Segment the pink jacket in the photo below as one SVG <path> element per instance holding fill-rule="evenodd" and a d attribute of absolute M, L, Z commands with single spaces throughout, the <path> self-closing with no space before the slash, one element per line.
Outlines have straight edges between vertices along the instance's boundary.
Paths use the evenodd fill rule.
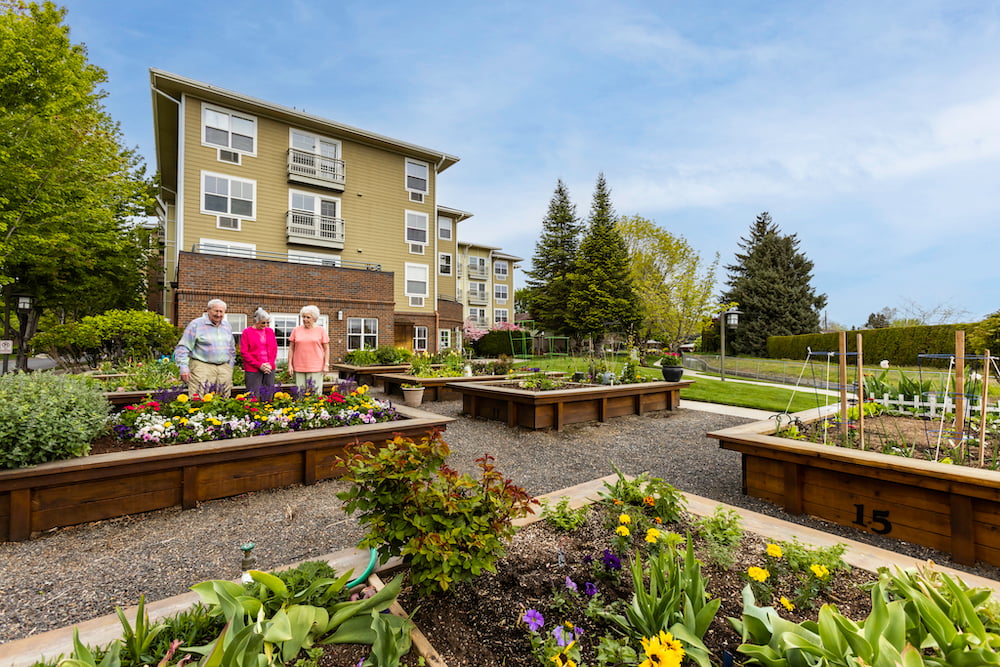
<path fill-rule="evenodd" d="M 277 347 L 274 330 L 269 327 L 258 329 L 254 327 L 248 327 L 243 330 L 240 341 L 240 348 L 246 372 L 259 372 L 261 363 L 269 363 L 273 369 L 276 365 Z"/>

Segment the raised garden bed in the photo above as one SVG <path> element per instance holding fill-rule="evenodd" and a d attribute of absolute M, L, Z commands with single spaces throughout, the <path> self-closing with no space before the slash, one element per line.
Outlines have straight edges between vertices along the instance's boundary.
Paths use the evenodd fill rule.
<path fill-rule="evenodd" d="M 384 373 L 393 373 L 406 372 L 410 367 L 409 363 L 394 365 L 364 366 L 360 366 L 344 363 L 332 363 L 330 366 L 331 370 L 339 372 L 341 378 L 352 378 L 360 385 L 367 384 L 371 386 L 378 386 L 379 381 L 375 376 Z"/>
<path fill-rule="evenodd" d="M 814 443 L 774 436 L 774 421 L 763 421 L 709 433 L 723 448 L 742 453 L 743 493 L 783 507 L 790 514 L 807 514 L 844 525 L 949 552 L 957 563 L 970 564 L 979 561 L 1000 566 L 1000 472 Z M 816 414 L 814 410 L 795 415 L 804 422 Z"/>
<path fill-rule="evenodd" d="M 419 384 L 425 388 L 423 401 L 456 400 L 460 399 L 462 395 L 449 386 L 456 383 L 464 383 L 505 380 L 509 375 L 463 376 L 431 377 L 420 377 L 403 373 L 383 373 L 376 376 L 377 381 L 381 382 L 386 395 L 403 395 L 402 384 Z"/>
<path fill-rule="evenodd" d="M 501 382 L 490 381 L 486 378 L 466 378 L 474 382 L 451 382 L 448 387 L 462 396 L 464 413 L 470 416 L 505 422 L 510 426 L 520 426 L 534 430 L 549 429 L 561 430 L 567 424 L 597 421 L 603 422 L 613 417 L 674 409 L 679 405 L 681 390 L 692 382 L 654 382 L 613 385 L 590 385 L 580 384 L 572 387 L 545 391 L 535 391 L 519 388 L 514 381 Z"/>
<path fill-rule="evenodd" d="M 34 532 L 175 506 L 194 508 L 198 502 L 297 484 L 310 484 L 340 475 L 333 462 L 351 442 L 387 440 L 397 433 L 418 437 L 433 429 L 444 429 L 453 419 L 397 405 L 402 421 L 310 430 L 103 454 L 43 464 L 35 467 L 0 471 L 0 541 L 27 540 Z"/>
<path fill-rule="evenodd" d="M 139 391 L 122 391 L 106 392 L 103 394 L 115 410 L 120 410 L 127 406 L 143 401 L 148 396 L 155 395 L 157 390 L 141 390 Z M 324 383 L 324 392 L 328 392 L 337 387 L 338 381 L 328 381 Z M 234 386 L 231 391 L 232 396 L 241 393 L 247 389 L 243 386 Z M 294 384 L 285 384 L 283 385 L 276 385 L 275 390 L 284 390 L 286 391 L 295 386 Z"/>

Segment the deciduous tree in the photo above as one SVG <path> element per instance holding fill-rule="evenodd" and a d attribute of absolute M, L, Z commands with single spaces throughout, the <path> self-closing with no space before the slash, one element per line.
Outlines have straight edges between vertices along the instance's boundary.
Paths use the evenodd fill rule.
<path fill-rule="evenodd" d="M 729 289 L 722 294 L 722 302 L 736 302 L 742 313 L 738 328 L 727 336 L 735 354 L 766 355 L 768 336 L 819 332 L 820 312 L 826 303 L 826 296 L 816 294 L 811 284 L 813 264 L 799 249 L 799 241 L 796 235 L 783 235 L 768 213 L 763 211 L 751 226 L 749 236 L 741 239 L 739 246 L 743 252 L 736 254 L 737 263 L 727 266 Z"/>

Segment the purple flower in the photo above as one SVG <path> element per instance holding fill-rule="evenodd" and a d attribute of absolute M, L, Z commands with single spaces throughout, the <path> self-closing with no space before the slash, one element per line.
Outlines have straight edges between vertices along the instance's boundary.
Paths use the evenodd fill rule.
<path fill-rule="evenodd" d="M 585 594 L 589 596 L 593 596 L 598 593 L 598 589 L 596 585 L 592 582 L 586 582 L 584 589 Z"/>
<path fill-rule="evenodd" d="M 588 564 L 592 563 L 594 559 L 592 554 L 588 554 L 584 556 L 582 560 L 583 564 Z"/>
<path fill-rule="evenodd" d="M 576 583 L 572 581 L 572 579 L 568 576 L 566 576 L 565 581 L 566 588 L 574 592 L 578 590 L 578 587 Z"/>
<path fill-rule="evenodd" d="M 556 639 L 558 647 L 565 647 L 583 634 L 583 630 L 568 622 L 566 622 L 552 630 L 552 636 Z"/>
<path fill-rule="evenodd" d="M 521 618 L 522 622 L 524 622 L 528 625 L 528 629 L 532 632 L 536 632 L 544 626 L 544 617 L 540 612 L 534 609 L 528 609 Z"/>
<path fill-rule="evenodd" d="M 622 567 L 620 559 L 613 553 L 609 550 L 605 549 L 602 559 L 602 562 L 605 568 L 609 570 L 621 570 Z"/>

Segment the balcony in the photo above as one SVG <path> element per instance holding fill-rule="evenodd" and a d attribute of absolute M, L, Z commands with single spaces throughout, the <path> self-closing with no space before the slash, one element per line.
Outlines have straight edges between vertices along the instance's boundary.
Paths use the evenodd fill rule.
<path fill-rule="evenodd" d="M 325 216 L 307 212 L 294 210 L 287 213 L 287 237 L 288 243 L 303 244 L 343 250 L 345 235 L 345 227 L 344 220 L 340 218 Z"/>
<path fill-rule="evenodd" d="M 487 293 L 484 291 L 468 291 L 468 303 L 471 305 L 488 305 L 488 300 Z"/>
<path fill-rule="evenodd" d="M 481 279 L 485 280 L 488 274 L 484 265 L 468 265 L 468 277 L 471 279 Z"/>
<path fill-rule="evenodd" d="M 470 317 L 469 320 L 471 324 L 477 327 L 482 328 L 486 328 L 490 325 L 486 318 Z"/>
<path fill-rule="evenodd" d="M 288 152 L 288 181 L 307 184 L 339 191 L 343 191 L 346 183 L 344 160 L 326 157 L 310 152 L 292 148 Z"/>

